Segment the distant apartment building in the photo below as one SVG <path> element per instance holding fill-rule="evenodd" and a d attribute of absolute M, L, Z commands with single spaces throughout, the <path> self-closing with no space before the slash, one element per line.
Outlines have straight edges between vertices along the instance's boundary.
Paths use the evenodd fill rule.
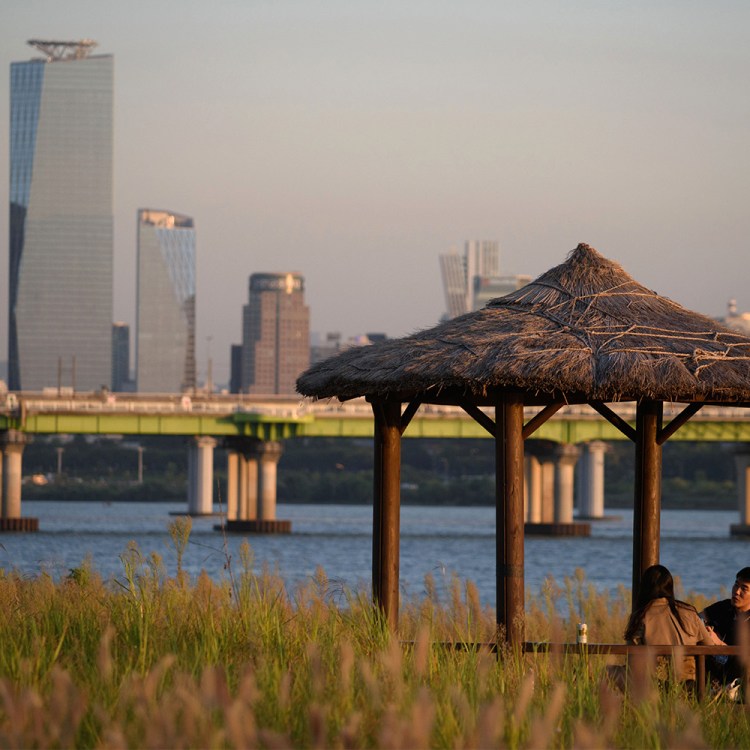
<path fill-rule="evenodd" d="M 466 241 L 462 255 L 454 248 L 439 257 L 446 307 L 445 317 L 449 319 L 481 308 L 492 298 L 505 295 L 529 283 L 532 277 L 521 275 L 500 275 L 499 248 L 498 241 Z"/>
<path fill-rule="evenodd" d="M 528 284 L 532 280 L 530 275 L 505 275 L 503 276 L 475 276 L 473 286 L 472 310 L 477 310 L 482 308 L 492 299 L 504 296 Z"/>
<path fill-rule="evenodd" d="M 718 320 L 726 326 L 746 335 L 750 335 L 750 312 L 739 313 L 737 309 L 737 303 L 735 299 L 730 299 L 727 306 L 727 316 Z"/>
<path fill-rule="evenodd" d="M 310 363 L 311 365 L 324 360 L 338 353 L 342 350 L 342 336 L 340 332 L 328 332 L 322 341 L 319 334 L 313 334 L 311 338 L 310 349 Z"/>
<path fill-rule="evenodd" d="M 296 379 L 310 364 L 309 333 L 309 309 L 304 301 L 304 280 L 302 275 L 297 273 L 257 273 L 250 276 L 248 304 L 243 307 L 243 333 L 239 379 L 241 392 L 255 394 L 294 394 L 296 390 Z"/>
<path fill-rule="evenodd" d="M 95 41 L 59 42 L 32 40 L 28 43 L 43 54 L 43 58 L 11 63 L 10 78 L 9 363 L 9 388 L 16 390 L 61 385 L 87 390 L 109 386 L 111 377 L 113 281 L 113 56 L 92 54 Z"/>
<path fill-rule="evenodd" d="M 138 213 L 137 250 L 136 359 L 136 388 L 140 392 L 176 393 L 194 389 L 196 385 L 195 331 L 195 283 L 196 243 L 194 223 L 191 217 L 170 211 L 153 209 L 140 209 Z"/>
<path fill-rule="evenodd" d="M 354 346 L 361 346 L 384 341 L 388 338 L 385 333 L 367 333 L 363 335 L 354 336 L 342 341 L 342 336 L 340 332 L 328 332 L 323 340 L 316 334 L 313 335 L 310 347 L 310 364 L 314 364 L 335 355 L 344 350 Z"/>

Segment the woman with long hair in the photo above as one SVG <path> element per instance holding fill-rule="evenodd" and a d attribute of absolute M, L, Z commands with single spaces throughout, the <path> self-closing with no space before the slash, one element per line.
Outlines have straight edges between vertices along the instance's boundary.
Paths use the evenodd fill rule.
<path fill-rule="evenodd" d="M 694 607 L 684 602 L 675 599 L 673 579 L 668 569 L 661 565 L 653 565 L 643 572 L 635 609 L 629 619 L 624 636 L 627 643 L 637 645 L 710 645 L 714 642 Z M 687 656 L 674 666 L 677 680 L 686 681 L 695 681 L 695 659 Z"/>

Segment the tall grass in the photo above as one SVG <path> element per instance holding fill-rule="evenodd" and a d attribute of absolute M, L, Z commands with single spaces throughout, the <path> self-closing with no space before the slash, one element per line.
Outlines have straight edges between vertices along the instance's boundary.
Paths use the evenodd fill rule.
<path fill-rule="evenodd" d="M 605 658 L 491 652 L 487 649 L 452 650 L 435 644 L 444 641 L 475 643 L 494 639 L 494 612 L 481 604 L 474 584 L 453 580 L 445 601 L 428 577 L 424 595 L 403 603 L 398 634 L 391 633 L 365 591 L 349 591 L 330 583 L 320 569 L 308 584 L 289 592 L 280 577 L 267 569 L 255 570 L 251 549 L 246 543 L 229 577 L 218 583 L 204 574 L 191 581 L 179 564 L 170 576 L 157 554 L 145 554 L 131 543 L 122 553 L 123 575 L 104 582 L 87 561 L 60 582 L 43 575 L 28 579 L 11 570 L 0 572 L 0 747 L 214 748 L 289 747 L 321 748 L 648 747 L 750 746 L 750 732 L 745 708 L 720 699 L 699 704 L 676 687 L 661 690 L 647 677 L 625 696 L 608 684 Z M 575 623 L 583 617 L 589 624 L 592 641 L 620 641 L 628 610 L 628 591 L 600 595 L 579 574 L 559 585 L 551 580 L 527 602 L 527 634 L 532 639 L 573 638 Z M 178 551 L 189 542 L 189 523 L 169 529 Z"/>

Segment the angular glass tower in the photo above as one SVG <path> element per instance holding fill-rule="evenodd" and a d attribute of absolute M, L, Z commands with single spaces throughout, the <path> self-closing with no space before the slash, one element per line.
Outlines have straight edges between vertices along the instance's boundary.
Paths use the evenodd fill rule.
<path fill-rule="evenodd" d="M 89 55 L 96 43 L 86 40 L 79 42 L 28 42 L 46 54 L 45 58 L 11 64 L 9 336 L 9 388 L 34 390 L 49 386 L 72 386 L 83 391 L 110 385 L 113 278 L 112 176 L 113 172 L 113 57 Z"/>
<path fill-rule="evenodd" d="M 195 234 L 193 218 L 168 211 L 141 208 L 138 212 L 136 375 L 136 387 L 139 392 L 175 393 L 196 388 L 195 340 Z"/>

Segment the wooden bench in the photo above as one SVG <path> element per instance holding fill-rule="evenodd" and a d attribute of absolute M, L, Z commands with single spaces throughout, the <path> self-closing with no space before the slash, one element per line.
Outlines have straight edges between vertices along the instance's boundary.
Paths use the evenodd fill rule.
<path fill-rule="evenodd" d="M 706 657 L 713 656 L 740 656 L 742 651 L 739 646 L 673 645 L 639 645 L 596 643 L 581 644 L 573 643 L 525 642 L 520 646 L 523 653 L 534 654 L 538 653 L 592 655 L 620 655 L 627 656 L 648 654 L 654 656 L 674 656 L 674 652 L 679 650 L 682 657 L 694 657 L 696 661 L 696 697 L 701 701 L 705 696 L 707 682 Z M 498 644 L 494 642 L 469 642 L 451 641 L 449 642 L 433 642 L 433 644 L 456 650 L 476 650 L 483 649 L 493 653 L 498 652 Z M 402 645 L 414 647 L 414 641 L 402 641 Z"/>
<path fill-rule="evenodd" d="M 741 650 L 740 646 L 692 645 L 639 645 L 592 643 L 586 644 L 535 642 L 525 642 L 522 646 L 523 653 L 550 653 L 591 655 L 619 655 L 630 656 L 644 653 L 654 656 L 674 656 L 675 651 L 679 651 L 682 657 L 694 657 L 696 662 L 696 693 L 699 700 L 704 699 L 707 682 L 706 657 L 723 655 L 730 656 L 740 656 Z"/>

